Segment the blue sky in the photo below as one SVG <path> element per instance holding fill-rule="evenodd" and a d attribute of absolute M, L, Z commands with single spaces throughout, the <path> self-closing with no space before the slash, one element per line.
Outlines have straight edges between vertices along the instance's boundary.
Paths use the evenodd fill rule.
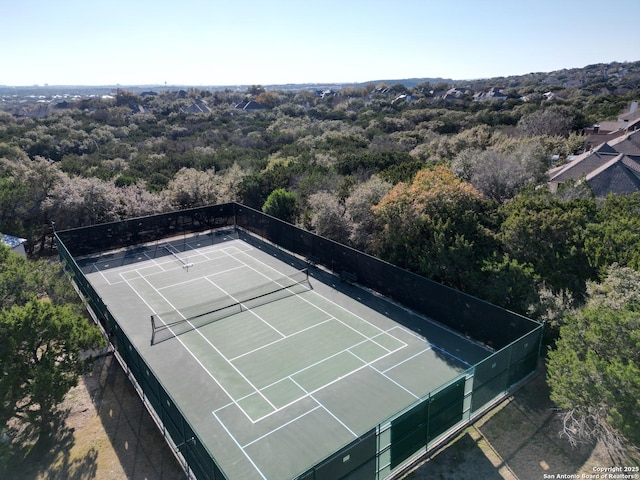
<path fill-rule="evenodd" d="M 640 60 L 640 33 L 637 0 L 620 0 L 610 3 L 591 0 L 458 0 L 454 2 L 425 0 L 325 0 L 314 2 L 302 0 L 179 0 L 4 0 L 0 6 L 0 85 L 140 85 L 214 85 L 353 82 L 387 79 L 434 77 L 464 79 L 514 75 L 585 66 L 589 64 Z"/>

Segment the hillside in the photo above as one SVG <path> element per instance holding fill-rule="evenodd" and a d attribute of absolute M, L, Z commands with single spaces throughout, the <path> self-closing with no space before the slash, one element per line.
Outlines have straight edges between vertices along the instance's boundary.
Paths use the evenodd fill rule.
<path fill-rule="evenodd" d="M 534 72 L 523 75 L 482 79 L 421 78 L 399 79 L 381 79 L 355 83 L 325 83 L 265 85 L 266 90 L 289 91 L 334 89 L 338 90 L 348 87 L 362 88 L 371 85 L 402 85 L 408 88 L 413 88 L 421 84 L 429 84 L 433 85 L 444 84 L 454 87 L 466 86 L 479 90 L 492 86 L 515 89 L 537 87 L 547 87 L 554 90 L 573 88 L 582 88 L 596 91 L 603 88 L 612 93 L 616 92 L 621 93 L 626 89 L 638 88 L 640 80 L 640 61 L 634 62 L 614 62 L 606 64 L 594 64 L 579 68 L 566 69 L 549 72 Z M 78 95 L 82 96 L 111 94 L 119 87 L 138 94 L 151 90 L 166 90 L 170 91 L 194 88 L 211 91 L 245 91 L 252 85 L 164 85 L 132 85 L 118 86 L 114 85 L 94 86 L 71 85 L 63 86 L 12 86 L 0 85 L 0 97 L 5 99 L 13 97 L 68 95 Z"/>
<path fill-rule="evenodd" d="M 0 223 L 2 232 L 25 239 L 29 256 L 54 256 L 53 231 L 205 205 L 236 201 L 507 309 L 547 323 L 549 346 L 558 345 L 555 369 L 569 364 L 568 372 L 548 376 L 554 402 L 579 420 L 584 405 L 562 395 L 583 385 L 586 374 L 602 379 L 597 396 L 580 393 L 583 402 L 598 400 L 598 428 L 623 434 L 637 443 L 633 403 L 638 398 L 636 346 L 625 329 L 637 329 L 635 278 L 640 270 L 640 187 L 633 193 L 597 196 L 581 176 L 549 190 L 549 170 L 585 153 L 594 166 L 623 168 L 629 185 L 640 185 L 635 162 L 640 160 L 636 135 L 621 152 L 609 146 L 592 153 L 587 134 L 594 124 L 623 118 L 620 135 L 635 103 L 640 99 L 640 62 L 593 65 L 582 68 L 501 78 L 458 81 L 435 79 L 388 80 L 349 85 L 206 87 L 135 86 L 2 88 L 0 106 Z M 563 384 L 590 353 L 597 348 L 599 363 L 568 387 Z M 613 309 L 599 292 L 615 291 L 626 304 L 622 313 Z M 592 321 L 605 322 L 595 334 L 587 328 Z M 597 345 L 614 345 L 605 357 Z"/>

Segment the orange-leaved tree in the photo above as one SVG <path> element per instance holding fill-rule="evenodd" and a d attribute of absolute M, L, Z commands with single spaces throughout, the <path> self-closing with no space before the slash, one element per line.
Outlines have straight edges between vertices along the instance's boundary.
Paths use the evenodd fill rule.
<path fill-rule="evenodd" d="M 380 228 L 374 243 L 374 253 L 392 263 L 451 286 L 467 291 L 472 273 L 478 269 L 481 261 L 491 248 L 491 238 L 482 224 L 483 213 L 487 205 L 481 194 L 471 184 L 460 179 L 448 168 L 443 165 L 418 171 L 411 183 L 398 183 L 373 209 Z"/>

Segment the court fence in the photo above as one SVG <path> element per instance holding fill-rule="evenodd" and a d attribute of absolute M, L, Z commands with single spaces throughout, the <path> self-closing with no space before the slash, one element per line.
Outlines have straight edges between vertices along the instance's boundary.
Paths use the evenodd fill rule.
<path fill-rule="evenodd" d="M 217 480 L 227 478 L 216 462 L 215 455 L 200 440 L 195 430 L 96 292 L 76 262 L 76 258 L 95 255 L 105 251 L 128 248 L 177 236 L 226 228 L 235 228 L 242 239 L 252 242 L 266 242 L 293 254 L 309 263 L 329 270 L 344 280 L 368 288 L 493 349 L 493 354 L 355 440 L 297 477 L 302 480 L 378 480 L 393 476 L 425 452 L 429 451 L 468 424 L 524 382 L 536 371 L 542 338 L 542 324 L 402 269 L 357 250 L 322 237 L 240 204 L 228 203 L 67 230 L 54 233 L 60 258 L 93 316 L 108 337 L 118 359 L 188 475 L 199 480 Z M 420 334 L 425 322 L 413 315 L 414 320 L 405 326 Z"/>

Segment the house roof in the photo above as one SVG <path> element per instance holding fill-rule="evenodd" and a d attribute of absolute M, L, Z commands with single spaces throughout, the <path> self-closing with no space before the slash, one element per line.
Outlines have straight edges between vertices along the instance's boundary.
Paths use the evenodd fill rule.
<path fill-rule="evenodd" d="M 585 179 L 591 188 L 596 197 L 602 197 L 611 193 L 620 194 L 629 194 L 640 190 L 640 157 L 635 158 L 626 155 L 620 154 L 609 161 L 586 176 Z"/>
<path fill-rule="evenodd" d="M 180 109 L 184 113 L 190 114 L 205 113 L 209 113 L 211 111 L 204 101 L 198 99 L 188 107 Z"/>
<path fill-rule="evenodd" d="M 606 142 L 599 145 L 594 149 L 593 150 L 599 153 L 604 154 L 615 154 L 620 153 L 609 144 L 609 143 Z"/>
<path fill-rule="evenodd" d="M 636 108 L 634 111 L 628 112 L 619 116 L 618 120 L 622 122 L 629 123 L 636 122 L 634 121 L 640 119 L 640 110 L 637 109 L 637 105 L 636 104 Z"/>
<path fill-rule="evenodd" d="M 586 176 L 608 162 L 613 158 L 618 155 L 616 152 L 611 153 L 607 152 L 601 152 L 594 150 L 583 153 L 567 164 L 556 168 L 550 172 L 550 182 L 561 183 L 571 180 L 578 180 Z"/>
<path fill-rule="evenodd" d="M 245 110 L 262 110 L 266 108 L 262 105 L 252 100 L 250 100 L 246 102 L 242 102 L 236 105 L 235 108 Z"/>
<path fill-rule="evenodd" d="M 625 194 L 640 191 L 640 130 L 638 130 L 601 144 L 594 148 L 578 156 L 567 164 L 549 170 L 548 174 L 550 184 L 556 184 L 563 183 L 569 180 L 585 180 L 591 187 L 596 197 L 602 197 L 610 193 Z"/>
<path fill-rule="evenodd" d="M 614 139 L 609 142 L 610 146 L 618 152 L 630 155 L 640 155 L 640 130 L 635 131 L 621 137 Z"/>
<path fill-rule="evenodd" d="M 500 90 L 492 87 L 489 91 L 485 92 L 478 93 L 474 95 L 474 100 L 478 101 L 493 100 L 503 100 L 508 98 L 507 95 L 503 94 Z"/>
<path fill-rule="evenodd" d="M 27 240 L 23 238 L 13 236 L 5 234 L 0 234 L 2 243 L 3 243 L 7 245 L 11 248 L 13 248 L 17 247 L 21 244 L 22 244 L 28 241 Z"/>

